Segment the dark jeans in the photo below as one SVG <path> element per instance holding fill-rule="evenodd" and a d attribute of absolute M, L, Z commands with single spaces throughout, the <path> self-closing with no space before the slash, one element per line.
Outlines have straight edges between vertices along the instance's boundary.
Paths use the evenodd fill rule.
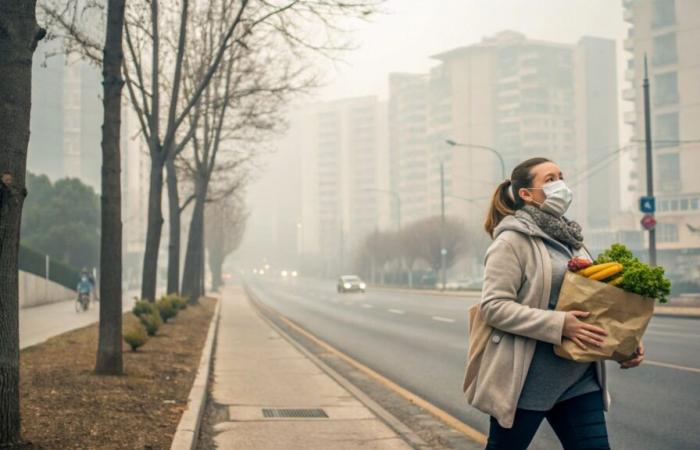
<path fill-rule="evenodd" d="M 501 427 L 492 416 L 490 423 L 490 431 L 486 450 L 522 450 L 527 449 L 544 418 L 546 418 L 561 442 L 565 450 L 610 449 L 608 439 L 601 392 L 599 391 L 580 396 L 558 403 L 550 411 L 536 411 L 517 409 L 513 426 L 509 429 Z"/>

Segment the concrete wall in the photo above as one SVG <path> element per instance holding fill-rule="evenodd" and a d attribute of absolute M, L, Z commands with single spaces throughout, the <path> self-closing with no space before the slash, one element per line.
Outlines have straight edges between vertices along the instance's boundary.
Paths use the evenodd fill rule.
<path fill-rule="evenodd" d="M 29 273 L 20 271 L 19 274 L 19 302 L 20 308 L 24 308 L 73 299 L 78 295 L 75 291 L 67 289 L 61 285 Z"/>

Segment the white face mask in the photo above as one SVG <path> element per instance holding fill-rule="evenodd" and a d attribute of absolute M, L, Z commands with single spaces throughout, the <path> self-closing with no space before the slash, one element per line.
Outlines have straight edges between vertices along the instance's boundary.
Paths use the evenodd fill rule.
<path fill-rule="evenodd" d="M 561 217 L 564 216 L 573 200 L 573 194 L 563 180 L 557 180 L 546 184 L 541 188 L 529 188 L 532 189 L 542 189 L 546 197 L 546 200 L 540 204 L 538 204 L 541 210 L 549 213 L 557 217 Z"/>

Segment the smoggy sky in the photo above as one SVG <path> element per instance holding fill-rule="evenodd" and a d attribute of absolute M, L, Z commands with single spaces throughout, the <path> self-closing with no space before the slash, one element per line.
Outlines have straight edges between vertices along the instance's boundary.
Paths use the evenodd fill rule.
<path fill-rule="evenodd" d="M 387 88 L 387 75 L 391 72 L 424 72 L 435 64 L 429 56 L 449 49 L 474 43 L 501 30 L 510 29 L 521 32 L 530 38 L 570 43 L 575 43 L 583 34 L 617 39 L 620 64 L 625 63 L 621 45 L 627 27 L 622 18 L 622 5 L 620 0 L 388 0 L 383 7 L 385 13 L 372 18 L 370 23 L 360 23 L 355 26 L 354 42 L 357 48 L 344 56 L 345 62 L 337 64 L 328 71 L 326 86 L 318 92 L 318 98 L 324 100 L 342 97 L 378 94 L 385 99 Z"/>

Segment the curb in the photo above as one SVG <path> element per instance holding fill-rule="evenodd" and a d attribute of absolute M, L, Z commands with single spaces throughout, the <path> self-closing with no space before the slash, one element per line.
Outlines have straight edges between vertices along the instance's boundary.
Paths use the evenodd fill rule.
<path fill-rule="evenodd" d="M 176 431 L 174 435 L 170 449 L 173 450 L 192 450 L 196 448 L 202 419 L 206 404 L 209 378 L 212 366 L 212 358 L 215 339 L 217 334 L 220 315 L 221 302 L 221 298 L 219 298 L 211 321 L 197 373 L 188 397 L 188 406 L 182 415 Z"/>
<path fill-rule="evenodd" d="M 411 429 L 383 407 L 353 384 L 346 378 L 317 357 L 277 325 L 266 315 L 265 311 L 270 309 L 262 304 L 257 296 L 248 285 L 244 285 L 244 289 L 247 296 L 259 317 L 260 317 L 276 332 L 286 340 L 296 349 L 328 375 L 362 403 L 374 414 L 383 421 L 401 438 L 411 446 L 416 449 L 425 449 L 429 448 L 428 444 Z"/>

